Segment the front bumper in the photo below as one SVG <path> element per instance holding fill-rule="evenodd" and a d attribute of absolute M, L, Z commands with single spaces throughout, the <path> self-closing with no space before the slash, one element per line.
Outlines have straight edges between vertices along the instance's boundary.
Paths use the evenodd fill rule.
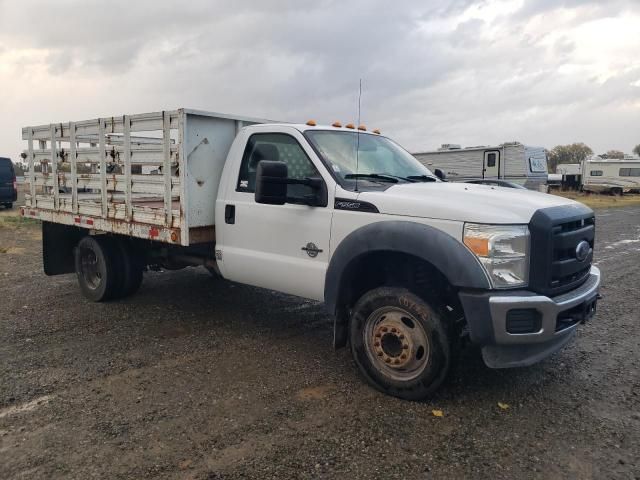
<path fill-rule="evenodd" d="M 592 265 L 588 279 L 579 287 L 569 292 L 553 297 L 542 296 L 528 291 L 478 292 L 460 292 L 460 297 L 469 329 L 472 342 L 482 346 L 482 353 L 486 364 L 492 368 L 505 368 L 531 365 L 559 350 L 571 340 L 578 325 L 592 317 L 595 313 L 601 277 L 599 269 Z M 522 312 L 532 318 L 532 328 L 522 334 L 510 322 L 510 316 Z"/>

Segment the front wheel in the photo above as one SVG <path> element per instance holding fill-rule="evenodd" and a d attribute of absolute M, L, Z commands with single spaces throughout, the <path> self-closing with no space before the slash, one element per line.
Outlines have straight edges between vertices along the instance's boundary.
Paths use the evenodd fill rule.
<path fill-rule="evenodd" d="M 387 394 L 409 400 L 420 400 L 426 398 L 440 386 L 446 377 L 451 365 L 451 345 L 449 335 L 440 317 L 430 305 L 418 296 L 403 288 L 382 287 L 373 290 L 362 296 L 355 306 L 350 323 L 350 335 L 352 354 L 357 365 L 369 383 L 377 389 Z"/>

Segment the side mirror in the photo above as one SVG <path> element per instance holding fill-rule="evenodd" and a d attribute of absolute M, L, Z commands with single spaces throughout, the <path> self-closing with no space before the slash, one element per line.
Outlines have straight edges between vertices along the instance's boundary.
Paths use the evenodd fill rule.
<path fill-rule="evenodd" d="M 434 173 L 441 181 L 446 181 L 446 174 L 440 169 L 436 169 L 435 168 Z"/>
<path fill-rule="evenodd" d="M 279 161 L 262 160 L 258 164 L 256 175 L 255 199 L 256 203 L 282 205 L 286 203 L 287 195 L 287 186 L 288 168 L 286 163 Z"/>
<path fill-rule="evenodd" d="M 258 163 L 256 175 L 255 202 L 264 204 L 281 205 L 288 203 L 301 203 L 310 206 L 319 206 L 326 207 L 328 202 L 328 196 L 327 187 L 324 181 L 320 178 L 315 178 L 293 179 L 288 178 L 288 169 L 287 164 L 281 161 L 275 161 L 263 160 Z M 314 193 L 298 198 L 291 198 L 287 197 L 288 190 L 287 185 L 303 185 L 309 187 Z"/>

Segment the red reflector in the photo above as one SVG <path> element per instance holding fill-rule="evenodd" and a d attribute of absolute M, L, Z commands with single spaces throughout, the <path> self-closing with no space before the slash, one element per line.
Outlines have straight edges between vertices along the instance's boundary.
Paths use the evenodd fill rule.
<path fill-rule="evenodd" d="M 87 219 L 86 224 L 89 225 L 93 225 L 94 223 L 95 222 L 91 219 Z"/>

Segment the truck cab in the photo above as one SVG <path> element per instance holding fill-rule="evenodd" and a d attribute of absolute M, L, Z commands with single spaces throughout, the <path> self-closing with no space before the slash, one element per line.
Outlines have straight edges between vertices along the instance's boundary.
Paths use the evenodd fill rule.
<path fill-rule="evenodd" d="M 376 133 L 345 128 L 308 125 L 249 125 L 236 137 L 223 172 L 216 208 L 216 218 L 225 218 L 216 231 L 216 258 L 222 275 L 232 280 L 325 302 L 335 321 L 335 346 L 350 343 L 355 358 L 366 378 L 378 389 L 405 398 L 422 398 L 439 385 L 459 344 L 469 341 L 481 345 L 485 363 L 495 368 L 531 365 L 561 348 L 571 339 L 577 326 L 594 314 L 601 274 L 592 264 L 594 235 L 594 213 L 582 204 L 542 193 L 480 185 L 441 182 L 434 174 L 391 140 Z"/>

